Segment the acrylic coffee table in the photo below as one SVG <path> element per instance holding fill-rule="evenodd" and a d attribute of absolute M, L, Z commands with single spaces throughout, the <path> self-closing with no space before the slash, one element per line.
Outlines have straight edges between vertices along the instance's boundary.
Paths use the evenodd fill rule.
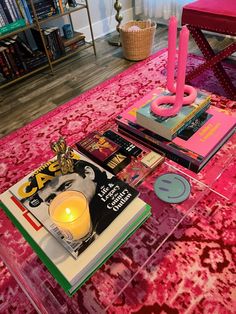
<path fill-rule="evenodd" d="M 136 308 L 148 301 L 148 296 L 153 297 L 153 289 L 157 296 L 161 287 L 152 283 L 166 272 L 164 285 L 169 285 L 169 292 L 173 287 L 173 265 L 168 265 L 169 269 L 161 265 L 165 259 L 181 259 L 181 251 L 179 257 L 177 248 L 174 255 L 167 249 L 171 242 L 175 248 L 176 239 L 181 237 L 185 232 L 198 218 L 210 216 L 216 203 L 226 201 L 231 202 L 235 197 L 234 192 L 235 179 L 230 180 L 230 172 L 234 169 L 236 136 L 234 135 L 226 145 L 216 154 L 198 175 L 188 170 L 167 159 L 164 164 L 157 168 L 139 187 L 140 197 L 152 206 L 152 215 L 147 221 L 81 288 L 72 298 L 68 297 L 47 270 L 10 221 L 6 220 L 5 229 L 10 231 L 4 233 L 0 239 L 0 256 L 37 311 L 41 313 L 101 313 L 105 312 L 116 313 L 123 313 L 129 309 Z M 169 172 L 177 173 L 187 178 L 191 185 L 191 193 L 189 198 L 180 204 L 170 204 L 160 201 L 155 194 L 153 186 L 157 176 Z M 184 262 L 175 276 L 177 286 L 179 281 L 184 280 L 184 276 L 188 276 Z M 143 279 L 146 284 L 153 287 L 152 292 L 142 286 Z M 131 300 L 136 297 L 139 304 L 132 304 Z M 197 260 L 198 256 L 192 253 L 192 258 Z M 142 300 L 142 288 L 146 298 Z M 204 280 L 209 280 L 211 275 L 209 272 L 208 277 Z M 202 297 L 206 291 L 201 291 Z M 136 296 L 131 294 L 137 291 Z"/>

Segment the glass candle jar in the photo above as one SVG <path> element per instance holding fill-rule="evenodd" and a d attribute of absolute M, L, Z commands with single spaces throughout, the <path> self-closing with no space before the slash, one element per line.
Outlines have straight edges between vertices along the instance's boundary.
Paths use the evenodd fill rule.
<path fill-rule="evenodd" d="M 76 191 L 66 191 L 62 192 L 54 198 L 49 207 L 49 214 L 51 219 L 60 230 L 63 234 L 67 240 L 78 240 L 84 238 L 91 233 L 92 226 L 88 202 L 84 194 L 80 192 Z"/>

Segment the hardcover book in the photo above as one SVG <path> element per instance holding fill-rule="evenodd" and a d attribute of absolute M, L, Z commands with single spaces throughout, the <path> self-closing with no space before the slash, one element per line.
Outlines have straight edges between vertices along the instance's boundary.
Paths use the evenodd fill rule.
<path fill-rule="evenodd" d="M 162 117 L 154 115 L 151 111 L 150 108 L 152 101 L 163 95 L 170 95 L 166 90 L 155 89 L 134 104 L 133 109 L 137 108 L 137 112 L 136 117 L 138 124 L 166 139 L 171 140 L 175 137 L 196 118 L 202 113 L 207 110 L 210 105 L 210 97 L 208 94 L 198 91 L 197 98 L 193 104 L 183 106 L 178 114 L 172 117 Z M 164 106 L 168 107 L 169 103 Z"/>
<path fill-rule="evenodd" d="M 130 156 L 127 156 L 121 147 L 101 134 L 97 132 L 92 132 L 86 136 L 86 137 L 76 144 L 77 148 L 83 153 L 106 169 L 114 174 L 116 174 L 129 164 L 131 160 Z"/>
<path fill-rule="evenodd" d="M 138 198 L 138 192 L 127 184 L 118 179 L 78 152 L 73 151 L 74 172 L 65 175 L 61 175 L 58 163 L 54 158 L 24 178 L 0 196 L 1 206 L 42 260 L 55 278 L 69 295 L 73 294 L 106 260 L 150 215 L 150 207 Z M 49 220 L 48 207 L 50 202 L 56 195 L 65 190 L 78 190 L 84 194 L 89 202 L 89 214 L 92 227 L 92 231 L 89 236 L 80 240 L 76 243 L 59 230 L 55 230 L 55 225 Z"/>
<path fill-rule="evenodd" d="M 163 138 L 141 126 L 136 123 L 135 112 L 134 110 L 129 111 L 129 109 L 117 117 L 116 121 L 119 127 L 119 131 L 130 137 L 134 138 L 151 149 L 164 152 L 167 158 L 171 159 L 195 172 L 200 171 L 203 167 L 220 147 L 226 142 L 235 131 L 236 117 L 230 115 L 222 110 L 215 107 L 211 106 L 206 112 L 196 119 L 175 138 L 171 142 Z"/>
<path fill-rule="evenodd" d="M 65 37 L 62 37 L 63 45 L 66 47 L 71 46 L 71 45 L 76 43 L 85 39 L 85 37 L 84 33 L 79 32 L 75 32 L 74 31 L 73 36 L 74 37 L 66 39 Z"/>

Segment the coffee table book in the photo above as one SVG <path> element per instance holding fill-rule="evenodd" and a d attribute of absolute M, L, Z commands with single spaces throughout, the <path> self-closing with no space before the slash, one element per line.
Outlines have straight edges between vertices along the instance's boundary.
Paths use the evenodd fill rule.
<path fill-rule="evenodd" d="M 76 147 L 85 155 L 95 162 L 100 165 L 105 169 L 116 175 L 130 163 L 131 159 L 123 150 L 122 147 L 104 136 L 100 133 L 96 131 L 90 133 L 82 139 L 77 143 L 76 142 Z"/>
<path fill-rule="evenodd" d="M 32 189 L 45 189 L 44 185 L 48 179 L 55 182 L 61 176 L 58 170 L 58 165 L 55 158 L 43 165 L 38 169 L 24 178 L 4 193 L 0 195 L 0 203 L 1 207 L 12 221 L 35 251 L 51 273 L 69 296 L 73 295 L 85 281 L 87 281 L 91 276 L 135 231 L 151 214 L 150 207 L 138 197 L 137 191 L 112 175 L 79 153 L 75 154 L 77 160 L 79 154 L 80 160 L 87 161 L 94 165 L 106 174 L 107 179 L 96 193 L 100 193 L 103 200 L 99 203 L 93 204 L 90 201 L 90 211 L 92 222 L 93 220 L 92 214 L 94 210 L 101 210 L 101 202 L 104 202 L 104 213 L 107 208 L 113 213 L 110 218 L 100 219 L 100 225 L 98 221 L 89 242 L 83 242 L 75 252 L 79 253 L 75 256 L 66 248 L 61 238 L 51 232 L 49 224 L 42 217 L 48 216 L 48 209 L 46 205 L 41 203 L 37 204 L 38 196 L 37 192 L 22 200 L 20 199 L 18 191 L 28 192 Z M 29 186 L 27 190 L 23 190 L 25 186 Z M 102 211 L 97 215 L 102 217 Z M 124 190 L 127 197 L 124 197 Z M 32 210 L 31 205 L 34 206 Z"/>
<path fill-rule="evenodd" d="M 133 105 L 133 110 L 136 110 L 136 115 L 137 123 L 140 125 L 166 139 L 171 140 L 174 138 L 195 119 L 208 109 L 210 105 L 210 96 L 206 92 L 198 91 L 196 100 L 193 104 L 182 106 L 182 107 L 178 114 L 172 117 L 163 117 L 154 115 L 150 110 L 151 102 L 161 96 L 170 94 L 167 90 L 155 89 L 149 93 L 139 100 Z M 168 103 L 165 107 L 169 107 Z"/>
<path fill-rule="evenodd" d="M 154 150 L 165 152 L 166 157 L 195 172 L 199 172 L 217 151 L 232 135 L 235 132 L 236 120 L 235 116 L 231 116 L 228 112 L 212 106 L 209 109 L 187 127 L 175 138 L 171 142 L 165 139 L 137 124 L 135 113 L 131 106 L 131 110 L 127 109 L 124 113 L 120 114 L 116 119 L 119 131 L 125 135 Z"/>

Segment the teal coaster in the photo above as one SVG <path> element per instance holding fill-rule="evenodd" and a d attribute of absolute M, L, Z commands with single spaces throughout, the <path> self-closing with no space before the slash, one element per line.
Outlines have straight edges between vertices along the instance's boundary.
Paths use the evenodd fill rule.
<path fill-rule="evenodd" d="M 154 189 L 157 196 L 163 201 L 170 203 L 178 203 L 182 202 L 188 198 L 190 194 L 190 189 L 191 189 L 189 181 L 184 177 L 183 176 L 176 173 L 166 173 L 166 174 L 159 176 L 154 184 Z"/>

